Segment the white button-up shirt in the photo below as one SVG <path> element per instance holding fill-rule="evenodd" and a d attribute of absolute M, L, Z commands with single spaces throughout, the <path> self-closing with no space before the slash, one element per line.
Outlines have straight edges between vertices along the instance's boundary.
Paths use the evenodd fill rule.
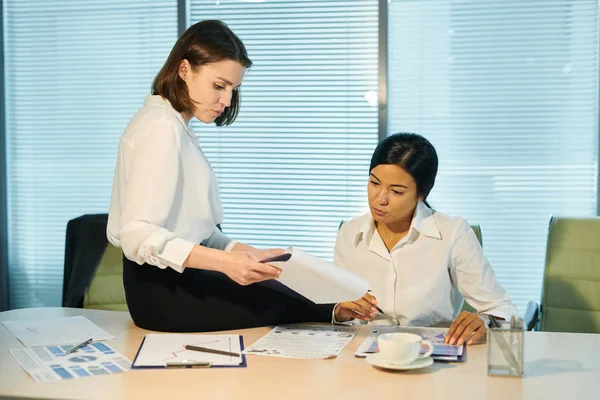
<path fill-rule="evenodd" d="M 417 207 L 408 234 L 388 251 L 374 224 L 370 213 L 344 223 L 338 233 L 334 254 L 335 264 L 370 281 L 372 293 L 377 298 L 379 306 L 388 317 L 377 316 L 375 323 L 420 326 L 449 326 L 462 308 L 463 298 L 481 314 L 489 314 L 506 319 L 513 315 L 518 316 L 518 312 L 510 300 L 507 293 L 497 282 L 493 270 L 483 254 L 482 248 L 473 230 L 463 218 L 451 217 L 430 209 L 420 202 Z"/>
<path fill-rule="evenodd" d="M 220 232 L 216 226 L 224 218 L 216 176 L 199 146 L 198 140 L 179 113 L 161 96 L 147 96 L 144 106 L 137 112 L 127 126 L 120 140 L 107 228 L 107 237 L 112 244 L 121 248 L 127 258 L 141 264 L 146 263 L 163 268 L 169 267 L 181 272 L 183 263 L 196 243 L 210 247 L 228 250 L 236 243 Z"/>

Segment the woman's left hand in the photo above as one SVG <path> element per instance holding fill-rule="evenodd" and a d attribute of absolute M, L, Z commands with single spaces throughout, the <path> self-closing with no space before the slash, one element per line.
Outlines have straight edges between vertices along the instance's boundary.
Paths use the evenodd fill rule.
<path fill-rule="evenodd" d="M 487 328 L 485 322 L 475 313 L 471 313 L 466 311 L 462 311 L 453 322 L 449 329 L 444 342 L 453 345 L 461 345 L 466 342 L 467 345 L 470 345 L 482 342 L 487 332 Z"/>

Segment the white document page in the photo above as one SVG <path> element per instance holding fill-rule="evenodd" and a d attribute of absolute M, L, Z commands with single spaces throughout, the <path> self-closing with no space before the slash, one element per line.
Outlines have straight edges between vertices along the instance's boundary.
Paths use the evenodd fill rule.
<path fill-rule="evenodd" d="M 369 288 L 369 284 L 367 280 L 297 248 L 290 247 L 285 251 L 291 254 L 291 258 L 284 262 L 271 262 L 270 264 L 276 266 L 282 270 L 279 281 L 293 290 L 317 304 L 335 303 L 360 299 L 366 294 Z"/>
<path fill-rule="evenodd" d="M 207 362 L 214 366 L 236 366 L 242 363 L 240 340 L 240 335 L 200 335 L 178 334 L 147 334 L 137 357 L 134 362 L 134 367 L 166 367 L 168 363 L 203 362 Z M 241 354 L 238 357 L 208 353 L 190 350 L 185 350 L 185 345 L 191 345 Z"/>
<path fill-rule="evenodd" d="M 107 345 L 100 342 L 96 342 L 82 348 L 70 354 L 65 353 L 73 346 L 53 346 L 13 349 L 9 350 L 12 355 L 36 382 L 43 382 L 78 378 L 92 376 L 112 374 L 128 371 L 131 366 L 131 361 Z"/>
<path fill-rule="evenodd" d="M 76 345 L 90 339 L 94 341 L 99 341 L 112 339 L 116 338 L 83 316 L 74 316 L 72 317 L 64 317 L 46 320 L 38 320 L 24 321 L 20 320 L 10 321 L 3 321 L 2 324 L 20 341 L 27 347 L 72 344 Z"/>
<path fill-rule="evenodd" d="M 336 357 L 351 340 L 355 335 L 358 328 L 342 326 L 308 325 L 281 325 L 276 327 L 245 350 L 244 354 L 262 355 L 286 358 L 317 359 L 324 359 Z"/>

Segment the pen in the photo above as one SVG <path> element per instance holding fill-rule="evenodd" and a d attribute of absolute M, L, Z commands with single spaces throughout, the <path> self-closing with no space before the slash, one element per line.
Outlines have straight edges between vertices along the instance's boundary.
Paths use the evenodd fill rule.
<path fill-rule="evenodd" d="M 490 327 L 496 328 L 500 328 L 501 325 L 499 323 L 497 319 L 493 316 L 492 315 L 488 315 L 489 320 L 490 324 Z"/>
<path fill-rule="evenodd" d="M 384 314 L 383 310 L 378 307 L 377 305 L 373 305 L 374 307 L 379 313 Z"/>
<path fill-rule="evenodd" d="M 372 305 L 379 313 L 384 314 L 385 314 L 382 309 L 377 306 L 378 305 L 373 304 Z M 372 292 L 369 288 L 368 292 Z"/>
<path fill-rule="evenodd" d="M 92 337 L 84 342 L 72 348 L 65 353 L 65 354 L 69 354 L 73 353 L 78 350 L 92 343 L 93 339 Z"/>
<path fill-rule="evenodd" d="M 184 345 L 185 349 L 195 351 L 208 353 L 221 355 L 237 357 L 240 357 L 240 354 L 237 353 L 220 350 L 212 349 L 198 346 L 190 345 Z"/>

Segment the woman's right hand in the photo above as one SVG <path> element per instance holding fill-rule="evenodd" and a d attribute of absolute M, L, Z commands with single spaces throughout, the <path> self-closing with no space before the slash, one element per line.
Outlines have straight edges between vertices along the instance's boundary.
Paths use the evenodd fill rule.
<path fill-rule="evenodd" d="M 259 252 L 237 251 L 226 252 L 226 256 L 221 261 L 219 270 L 235 282 L 244 286 L 263 281 L 280 278 L 281 270 L 269 264 L 259 262 L 264 253 Z M 279 251 L 272 254 L 278 253 Z"/>
<path fill-rule="evenodd" d="M 345 322 L 356 318 L 366 321 L 370 321 L 375 317 L 374 313 L 378 310 L 373 306 L 378 303 L 375 297 L 367 293 L 360 299 L 355 301 L 339 303 L 334 310 L 335 320 L 339 322 Z"/>

